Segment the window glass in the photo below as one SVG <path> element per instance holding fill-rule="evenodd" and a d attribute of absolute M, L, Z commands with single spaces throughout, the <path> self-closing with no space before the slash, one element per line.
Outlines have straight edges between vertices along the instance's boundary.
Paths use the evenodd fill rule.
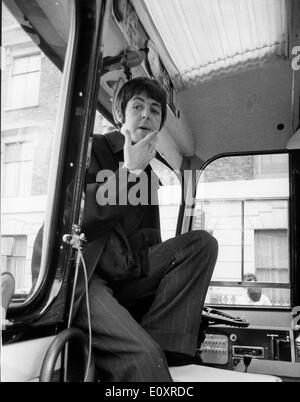
<path fill-rule="evenodd" d="M 25 141 L 21 142 L 8 142 L 4 144 L 3 188 L 2 193 L 4 197 L 14 197 L 30 195 L 31 190 L 32 174 L 33 148 L 31 141 Z"/>
<path fill-rule="evenodd" d="M 11 56 L 11 63 L 9 75 L 9 89 L 7 95 L 7 109 L 17 109 L 29 107 L 38 106 L 39 102 L 40 83 L 41 65 L 41 53 L 39 52 L 35 54 L 26 54 L 22 56 L 15 57 Z"/>
<path fill-rule="evenodd" d="M 274 176 L 275 172 L 277 177 L 284 176 L 288 168 L 288 158 L 283 154 L 268 155 L 258 156 L 255 158 L 254 173 L 256 178 L 270 177 Z"/>
<path fill-rule="evenodd" d="M 255 266 L 258 278 L 266 282 L 276 282 L 276 281 L 288 283 L 289 280 L 288 275 L 288 237 L 287 230 L 275 229 L 273 230 L 255 230 L 254 233 Z"/>
<path fill-rule="evenodd" d="M 21 295 L 26 299 L 39 275 L 40 265 L 33 267 L 34 246 L 38 231 L 42 226 L 46 216 L 50 177 L 54 180 L 56 165 L 50 170 L 54 141 L 56 134 L 55 128 L 62 82 L 62 73 L 41 50 L 25 32 L 6 6 L 2 2 L 2 57 L 1 94 L 2 98 L 1 137 L 1 271 L 8 271 L 14 275 L 16 286 L 16 298 Z M 45 8 L 45 25 L 54 13 L 64 16 L 65 47 L 67 43 L 71 2 L 63 0 L 59 2 L 38 2 L 37 7 Z"/>
<path fill-rule="evenodd" d="M 219 247 L 218 258 L 209 290 L 207 295 L 206 302 L 215 304 L 290 306 L 288 220 L 289 185 L 288 174 L 288 154 L 275 154 L 273 155 L 241 156 L 234 156 L 217 159 L 207 166 L 201 174 L 198 184 L 192 228 L 208 230 L 218 241 Z"/>
<path fill-rule="evenodd" d="M 8 272 L 14 275 L 16 289 L 18 289 L 18 293 L 26 293 L 26 284 L 27 280 L 26 275 L 26 260 L 27 240 L 27 236 L 1 236 L 1 262 L 3 271 Z M 29 282 L 32 280 L 29 278 Z"/>
<path fill-rule="evenodd" d="M 115 126 L 107 120 L 101 115 L 97 109 L 96 111 L 94 127 L 94 134 L 99 135 L 103 135 L 110 132 L 117 130 Z"/>
<path fill-rule="evenodd" d="M 158 201 L 160 217 L 161 234 L 163 242 L 175 236 L 179 211 L 181 200 L 181 188 L 180 181 L 176 172 L 157 159 L 154 159 L 151 163 L 152 168 L 159 179 L 160 185 L 158 192 Z"/>

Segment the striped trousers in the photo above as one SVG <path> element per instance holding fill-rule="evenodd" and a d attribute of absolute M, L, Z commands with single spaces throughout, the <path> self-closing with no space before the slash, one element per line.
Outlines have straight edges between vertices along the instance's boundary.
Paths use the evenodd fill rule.
<path fill-rule="evenodd" d="M 101 381 L 128 382 L 172 382 L 164 352 L 174 352 L 194 356 L 196 349 L 203 305 L 216 260 L 218 247 L 217 242 L 211 235 L 204 231 L 192 231 L 154 246 L 149 251 L 149 276 L 138 279 L 118 282 L 107 282 L 94 273 L 89 286 L 89 293 L 93 340 L 93 350 L 97 368 Z M 87 332 L 87 323 L 85 299 L 84 299 L 75 318 L 74 325 Z"/>

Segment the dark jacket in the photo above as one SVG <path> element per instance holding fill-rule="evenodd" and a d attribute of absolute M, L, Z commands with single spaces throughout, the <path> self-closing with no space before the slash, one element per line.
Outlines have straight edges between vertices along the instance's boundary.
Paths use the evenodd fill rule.
<path fill-rule="evenodd" d="M 148 248 L 155 244 L 161 242 L 159 216 L 159 210 L 157 205 L 115 205 L 99 206 L 96 198 L 97 192 L 101 191 L 103 184 L 96 181 L 99 171 L 108 170 L 115 172 L 116 184 L 116 201 L 120 199 L 122 192 L 128 192 L 136 183 L 124 183 L 124 169 L 121 183 L 119 183 L 120 173 L 120 164 L 123 160 L 124 136 L 118 132 L 114 132 L 104 135 L 94 135 L 90 166 L 88 174 L 85 196 L 85 203 L 82 230 L 87 239 L 87 245 L 83 253 L 86 265 L 89 280 L 95 271 L 107 280 L 116 281 L 146 276 L 148 271 Z M 80 269 L 75 297 L 74 314 L 83 296 L 85 287 L 83 271 Z M 41 248 L 37 246 L 43 240 L 40 234 L 40 241 L 35 242 L 36 251 Z M 38 266 L 36 254 L 34 249 L 34 264 Z M 155 188 L 151 191 L 157 191 L 157 182 Z"/>
<path fill-rule="evenodd" d="M 159 216 L 159 210 L 157 205 L 140 205 L 136 206 L 128 205 L 118 205 L 99 206 L 96 199 L 97 192 L 103 183 L 96 182 L 98 172 L 105 169 L 115 172 L 116 184 L 116 200 L 119 200 L 123 191 L 127 192 L 137 183 L 129 183 L 119 182 L 120 174 L 120 165 L 123 161 L 124 136 L 118 132 L 113 132 L 105 135 L 94 135 L 91 161 L 87 181 L 83 224 L 82 231 L 87 238 L 88 244 L 84 254 L 89 280 L 95 270 L 106 279 L 116 281 L 146 276 L 148 271 L 148 248 L 155 244 L 161 242 Z M 83 282 L 80 278 L 77 288 L 75 310 L 84 292 Z M 128 227 L 133 229 L 131 234 Z"/>

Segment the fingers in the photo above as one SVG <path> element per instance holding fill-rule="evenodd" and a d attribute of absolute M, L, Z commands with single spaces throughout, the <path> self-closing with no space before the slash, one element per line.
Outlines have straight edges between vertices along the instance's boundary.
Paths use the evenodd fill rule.
<path fill-rule="evenodd" d="M 125 142 L 124 147 L 128 147 L 127 148 L 132 145 L 131 142 L 131 136 L 129 131 L 127 130 L 124 131 Z"/>
<path fill-rule="evenodd" d="M 156 150 L 157 140 L 149 144 L 149 149 L 150 153 L 153 153 L 154 152 L 155 154 Z"/>
<path fill-rule="evenodd" d="M 148 146 L 154 142 L 156 146 L 157 140 L 158 142 L 158 137 L 159 131 L 154 131 L 149 134 L 138 143 L 143 146 Z"/>
<path fill-rule="evenodd" d="M 156 148 L 158 141 L 158 132 L 154 132 L 150 134 L 139 143 L 142 148 L 148 152 L 152 156 L 156 154 Z"/>
<path fill-rule="evenodd" d="M 154 147 L 154 149 L 150 151 L 150 154 L 153 160 L 154 156 L 155 158 L 156 153 L 156 149 Z"/>
<path fill-rule="evenodd" d="M 130 160 L 131 162 L 128 164 L 132 165 L 132 161 L 138 159 L 143 161 L 142 166 L 146 160 L 146 165 L 155 157 L 156 153 L 156 146 L 158 141 L 158 137 L 159 131 L 154 131 L 150 133 L 140 141 L 134 144 L 132 142 L 131 135 L 129 130 L 124 130 L 123 134 L 125 138 L 124 151 L 124 157 L 127 162 Z M 141 168 L 139 162 L 137 162 L 138 168 Z"/>
<path fill-rule="evenodd" d="M 156 148 L 158 141 L 158 132 L 157 135 L 153 137 L 152 136 L 148 146 L 149 148 L 148 147 L 151 156 L 153 157 L 151 158 L 154 158 L 156 154 Z"/>

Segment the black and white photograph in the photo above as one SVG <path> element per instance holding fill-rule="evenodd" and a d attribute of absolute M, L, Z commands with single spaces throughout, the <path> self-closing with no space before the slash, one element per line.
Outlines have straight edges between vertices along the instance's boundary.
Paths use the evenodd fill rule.
<path fill-rule="evenodd" d="M 283 383 L 300 382 L 300 0 L 1 0 L 1 310 L 0 381 L 4 383 L 46 382 L 96 383 L 101 398 L 203 398 L 203 383 Z"/>

